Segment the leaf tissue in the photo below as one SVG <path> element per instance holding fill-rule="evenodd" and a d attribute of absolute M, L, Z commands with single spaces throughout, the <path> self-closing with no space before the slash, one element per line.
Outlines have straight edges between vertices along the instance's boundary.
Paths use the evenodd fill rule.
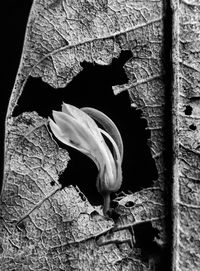
<path fill-rule="evenodd" d="M 35 271 L 88 270 L 126 270 L 145 271 L 168 270 L 172 268 L 177 271 L 198 270 L 200 255 L 198 250 L 200 213 L 199 184 L 200 175 L 199 170 L 199 128 L 199 46 L 197 26 L 199 6 L 196 0 L 180 1 L 172 0 L 171 6 L 167 1 L 156 0 L 78 0 L 33 0 L 26 30 L 21 60 L 9 102 L 5 125 L 4 173 L 0 201 L 0 270 L 31 270 Z M 71 104 L 67 100 L 68 85 L 83 71 L 83 63 L 97 64 L 106 67 L 124 51 L 130 51 L 131 55 L 123 67 L 127 77 L 127 83 L 112 86 L 113 100 L 124 93 L 128 93 L 132 110 L 139 110 L 146 121 L 149 134 L 148 146 L 155 163 L 158 175 L 151 186 L 134 192 L 121 191 L 123 165 L 122 160 L 126 151 L 123 147 L 123 138 L 112 119 L 102 111 L 88 104 L 81 108 Z M 92 159 L 98 168 L 97 187 L 104 199 L 104 206 L 93 206 L 78 186 L 70 185 L 62 186 L 59 180 L 64 171 L 68 171 L 68 163 L 74 163 L 70 159 L 70 151 L 66 146 L 60 145 L 60 141 L 66 145 L 73 147 Z M 53 114 L 49 119 L 34 111 L 13 115 L 29 78 L 39 78 L 59 95 L 60 89 L 66 89 L 66 96 L 61 112 L 49 107 Z M 171 28 L 171 40 L 166 40 L 167 34 L 166 26 L 169 16 L 173 17 Z M 170 97 L 172 113 L 166 108 Z M 168 138 L 169 133 L 168 128 L 172 130 L 172 139 Z M 169 174 L 172 163 L 172 175 Z M 127 125 L 135 125 L 127 121 Z M 168 208 L 171 201 L 172 209 Z M 172 119 L 169 125 L 165 124 Z M 169 252 L 171 243 L 171 256 Z M 173 225 L 169 225 L 172 219 Z"/>

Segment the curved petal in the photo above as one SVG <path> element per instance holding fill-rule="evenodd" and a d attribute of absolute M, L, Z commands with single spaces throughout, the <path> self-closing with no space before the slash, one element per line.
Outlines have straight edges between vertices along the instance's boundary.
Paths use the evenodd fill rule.
<path fill-rule="evenodd" d="M 56 137 L 59 140 L 63 143 L 83 153 L 92 159 L 95 163 L 99 170 L 102 166 L 103 157 L 96 142 L 92 139 L 91 135 L 87 133 L 84 134 L 84 132 L 80 127 L 78 128 L 77 124 L 74 122 L 73 124 L 67 121 L 63 123 L 63 120 L 59 118 L 57 113 L 63 113 L 61 112 L 54 112 L 54 117 L 56 121 L 56 123 L 54 123 L 49 117 L 49 124 L 51 129 L 53 133 Z M 66 120 L 66 115 L 65 118 Z"/>
<path fill-rule="evenodd" d="M 79 123 L 81 127 L 81 129 L 84 128 L 87 132 L 92 134 L 89 136 L 93 135 L 93 137 L 90 137 L 90 139 L 88 143 L 90 145 L 92 144 L 92 140 L 91 138 L 93 138 L 97 145 L 98 145 L 99 151 L 102 154 L 103 158 L 98 158 L 101 169 L 101 173 L 105 164 L 108 170 L 109 177 L 113 179 L 114 175 L 114 163 L 112 155 L 104 140 L 103 136 L 102 136 L 99 128 L 95 122 L 91 117 L 81 110 L 71 105 L 63 103 L 62 108 L 62 112 L 57 112 L 57 114 L 54 118 L 56 121 L 65 122 L 64 118 L 68 118 L 66 116 L 70 119 L 74 121 Z M 94 148 L 92 148 L 93 152 L 93 156 L 95 156 L 94 153 Z M 60 126 L 63 124 L 61 123 L 58 125 Z M 89 139 L 88 135 L 87 137 L 87 141 Z M 58 116 L 59 116 L 61 117 L 59 119 Z M 57 117 L 57 120 L 56 119 L 55 117 Z M 62 125 L 65 126 L 65 124 Z"/>
<path fill-rule="evenodd" d="M 99 128 L 94 120 L 87 114 L 83 111 L 76 107 L 72 105 L 63 103 L 62 106 L 62 112 L 63 112 L 70 115 L 81 122 L 84 125 L 88 128 L 89 128 L 90 132 L 95 136 L 101 141 L 104 142 L 104 140 L 99 130 Z"/>
<path fill-rule="evenodd" d="M 114 159 L 117 163 L 121 165 L 122 161 L 121 162 L 121 157 L 120 152 L 116 143 L 110 135 L 102 129 L 100 127 L 99 129 L 104 136 L 106 136 L 106 137 L 111 143 L 113 147 L 114 153 Z"/>
<path fill-rule="evenodd" d="M 97 182 L 97 188 L 104 198 L 104 212 L 109 209 L 110 197 L 110 193 L 116 191 L 120 188 L 122 180 L 122 173 L 121 166 L 123 155 L 123 144 L 120 133 L 115 125 L 110 118 L 100 111 L 92 108 L 84 108 L 81 110 L 71 105 L 63 103 L 62 108 L 62 112 L 57 111 L 53 111 L 53 115 L 55 122 L 49 118 L 49 124 L 53 133 L 57 138 L 59 140 L 65 144 L 80 151 L 92 159 L 98 167 L 99 171 Z M 113 147 L 113 156 L 104 139 L 103 134 L 110 141 Z M 98 127 L 95 121 L 99 122 L 105 129 L 105 131 Z"/>
<path fill-rule="evenodd" d="M 73 118 L 71 116 L 64 113 L 63 112 L 53 111 L 53 116 L 56 123 L 60 129 L 63 140 L 66 138 L 75 144 L 77 144 L 78 147 L 82 147 L 83 149 L 88 150 L 95 147 L 96 143 L 93 139 L 91 134 L 89 132 L 80 122 Z M 87 141 L 90 140 L 90 142 Z"/>
<path fill-rule="evenodd" d="M 122 176 L 121 163 L 121 159 L 120 155 L 119 150 L 115 142 L 112 138 L 108 133 L 101 129 L 100 130 L 109 140 L 112 144 L 115 151 L 115 155 L 116 159 L 114 159 L 115 161 L 115 173 L 113 174 L 115 177 L 115 179 L 110 179 L 108 183 L 103 186 L 105 186 L 104 190 L 107 189 L 107 191 L 113 192 L 118 190 L 120 188 L 122 181 Z M 112 155 L 111 153 L 110 155 Z"/>
<path fill-rule="evenodd" d="M 100 123 L 103 127 L 111 136 L 113 138 L 117 145 L 120 152 L 121 160 L 122 162 L 123 158 L 123 154 L 124 150 L 123 147 L 123 143 L 120 132 L 112 120 L 106 115 L 102 112 L 96 109 L 88 107 L 85 107 L 80 109 L 89 115 L 89 116 L 93 118 Z"/>
<path fill-rule="evenodd" d="M 50 117 L 49 119 L 48 118 L 49 122 L 49 123 L 51 130 L 56 138 L 63 143 L 78 150 L 82 152 L 86 152 L 86 150 L 80 147 L 78 143 L 71 140 L 63 134 L 62 130 L 60 129 L 58 125 L 54 123 L 54 122 Z"/>

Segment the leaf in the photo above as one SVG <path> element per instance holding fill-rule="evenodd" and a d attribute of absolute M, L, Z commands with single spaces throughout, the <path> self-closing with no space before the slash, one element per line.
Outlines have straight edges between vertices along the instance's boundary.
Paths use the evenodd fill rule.
<path fill-rule="evenodd" d="M 48 270 L 67 270 L 68 268 L 82 270 L 87 270 L 96 266 L 95 271 L 100 269 L 107 270 L 119 269 L 123 266 L 135 266 L 136 270 L 147 270 L 148 264 L 138 262 L 139 253 L 138 249 L 130 247 L 131 243 L 132 233 L 129 229 L 131 225 L 142 222 L 137 220 L 132 224 L 127 225 L 120 220 L 119 224 L 115 225 L 112 220 L 107 220 L 93 208 L 79 190 L 71 186 L 67 188 L 62 189 L 58 181 L 58 174 L 60 174 L 66 165 L 69 158 L 67 152 L 59 148 L 55 142 L 51 139 L 45 120 L 40 117 L 35 113 L 25 113 L 20 116 L 10 120 L 10 131 L 8 139 L 9 144 L 8 153 L 10 167 L 5 172 L 6 178 L 1 199 L 1 214 L 2 219 L 1 226 L 1 268 L 4 270 L 10 270 L 14 268 L 22 269 L 24 265 L 31 270 L 41 270 L 46 268 Z M 148 201 L 150 195 L 152 203 L 152 197 L 153 193 L 143 191 L 138 194 L 128 196 L 119 200 L 119 204 L 123 205 L 126 201 L 131 199 L 137 201 L 144 209 L 149 205 Z M 115 242 L 110 239 L 110 244 L 103 244 L 100 238 L 111 230 L 115 230 L 116 226 Z M 148 218 L 159 217 L 152 208 L 152 214 L 148 214 Z M 153 205 L 160 204 L 160 197 L 154 198 Z M 143 198 L 142 193 L 146 194 Z M 120 250 L 116 244 L 119 244 Z M 123 215 L 125 220 L 126 214 Z"/>
<path fill-rule="evenodd" d="M 153 226 L 158 229 L 160 234 L 159 239 L 159 243 L 166 244 L 167 242 L 163 225 L 164 219 L 166 215 L 164 205 L 164 200 L 163 191 L 158 188 L 147 188 L 149 189 L 144 189 L 138 192 L 125 195 L 123 192 L 122 196 L 117 197 L 114 201 L 118 204 L 115 210 L 119 215 L 119 218 L 115 226 L 115 230 L 117 231 L 122 229 L 131 228 L 144 222 L 151 222 Z M 135 236 L 132 236 L 133 241 Z M 103 240 L 105 237 L 103 235 Z M 109 240 L 110 243 L 110 237 Z"/>
<path fill-rule="evenodd" d="M 136 51 L 141 48 L 141 42 L 147 33 L 148 34 L 146 38 L 152 34 L 155 41 L 160 33 L 154 33 L 154 28 L 161 28 L 162 12 L 162 1 L 151 1 L 145 2 L 145 7 L 143 1 L 132 3 L 132 1 L 118 2 L 97 1 L 94 3 L 91 1 L 72 1 L 56 0 L 49 1 L 35 0 L 32 6 L 28 22 L 23 51 L 20 65 L 8 108 L 8 116 L 11 115 L 14 108 L 26 82 L 29 76 L 40 77 L 46 82 L 55 88 L 65 87 L 82 69 L 81 64 L 83 61 L 92 62 L 104 65 L 110 64 L 113 58 L 119 56 L 121 50 L 129 50 Z M 161 44 L 153 41 L 151 46 L 155 52 Z"/>
<path fill-rule="evenodd" d="M 68 154 L 65 150 L 58 149 L 58 147 L 52 139 L 47 129 L 47 121 L 41 118 L 35 113 L 27 114 L 25 113 L 17 118 L 9 119 L 8 127 L 9 135 L 7 138 L 7 150 L 5 162 L 5 177 L 3 187 L 2 201 L 6 203 L 8 209 L 6 211 L 6 219 L 10 222 L 18 221 L 28 214 L 33 209 L 51 195 L 62 187 L 58 181 L 58 174 L 61 174 L 65 168 L 69 159 Z M 7 204 L 7 199 L 10 203 Z"/>
<path fill-rule="evenodd" d="M 173 203 L 174 209 L 174 242 L 173 269 L 178 271 L 195 270 L 199 270 L 200 262 L 200 195 L 200 117 L 200 57 L 199 59 L 200 47 L 199 20 L 200 8 L 198 1 L 183 1 L 180 3 L 173 1 L 174 19 L 175 23 L 174 28 L 179 29 L 179 32 L 174 32 L 173 37 L 174 41 L 173 48 L 174 82 L 173 86 L 174 96 L 173 105 L 175 113 L 173 117 L 174 124 L 176 124 L 176 130 L 174 126 L 174 187 Z"/>
<path fill-rule="evenodd" d="M 1 214 L 2 219 L 1 228 L 2 241 L 1 246 L 3 254 L 0 267 L 4 270 L 9 270 L 13 267 L 21 269 L 24 264 L 29 268 L 35 270 L 41 270 L 45 268 L 50 268 L 47 270 L 57 270 L 59 251 L 64 249 L 66 255 L 67 246 L 73 250 L 77 247 L 79 242 L 86 240 L 108 231 L 112 226 L 112 221 L 106 221 L 102 216 L 98 215 L 91 219 L 89 215 L 94 209 L 79 191 L 72 187 L 62 189 L 58 181 L 58 177 L 62 172 L 66 166 L 69 159 L 68 154 L 65 150 L 60 149 L 52 139 L 47 128 L 47 122 L 35 113 L 23 113 L 25 114 L 11 120 L 9 124 L 10 131 L 8 139 L 8 147 L 7 156 L 9 159 L 5 173 L 6 180 L 4 184 L 1 200 Z M 60 263 L 61 267 L 67 259 L 66 258 Z M 50 260 L 44 261 L 44 257 Z"/>
<path fill-rule="evenodd" d="M 165 245 L 165 229 L 163 225 L 163 195 L 165 176 L 165 170 L 163 162 L 164 140 L 163 132 L 165 95 L 164 91 L 162 59 L 163 45 L 163 18 L 164 12 L 163 1 L 99 1 L 35 0 L 32 6 L 27 26 L 22 57 L 8 107 L 8 111 L 6 119 L 4 183 L 1 196 L 1 228 L 0 265 L 2 270 L 74 270 L 154 270 L 155 266 L 151 265 L 150 257 L 144 258 L 141 249 L 136 247 L 134 237 L 134 226 L 151 221 L 152 227 L 159 230 L 159 238 L 161 245 Z M 47 121 L 35 113 L 25 113 L 13 119 L 12 113 L 29 77 L 39 77 L 54 88 L 64 87 L 82 70 L 81 63 L 85 61 L 108 66 L 114 58 L 118 57 L 122 50 L 131 50 L 133 57 L 124 65 L 129 81 L 126 85 L 113 87 L 115 94 L 127 89 L 134 105 L 141 110 L 148 123 L 148 128 L 151 132 L 150 145 L 151 151 L 157 167 L 159 178 L 155 182 L 154 187 L 116 199 L 118 206 L 114 211 L 120 217 L 117 221 L 105 219 L 99 207 L 94 208 L 77 188 L 69 186 L 63 189 L 59 182 L 59 176 L 65 170 L 69 158 L 66 151 L 59 148 L 52 138 L 47 127 Z M 126 206 L 131 201 L 135 205 L 130 208 Z"/>
<path fill-rule="evenodd" d="M 114 86 L 113 89 L 115 94 L 119 94 L 123 91 L 128 91 L 131 99 L 131 104 L 134 108 L 142 110 L 143 117 L 146 119 L 148 124 L 147 129 L 151 131 L 149 143 L 153 159 L 154 158 L 158 172 L 158 179 L 155 185 L 164 186 L 164 166 L 163 162 L 164 148 L 164 110 L 165 98 L 163 78 L 163 69 L 161 56 L 162 52 L 161 37 L 162 39 L 162 24 L 154 26 L 152 27 L 158 27 L 155 38 L 152 33 L 152 45 L 150 40 L 150 36 L 143 34 L 142 39 L 144 45 L 144 49 L 141 48 L 133 51 L 134 57 L 127 62 L 124 68 L 129 79 L 128 83 L 124 85 Z"/>

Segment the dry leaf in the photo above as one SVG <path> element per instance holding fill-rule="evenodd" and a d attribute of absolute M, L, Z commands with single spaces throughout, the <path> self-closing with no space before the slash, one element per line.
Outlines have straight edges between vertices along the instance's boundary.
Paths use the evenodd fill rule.
<path fill-rule="evenodd" d="M 135 244 L 134 226 L 150 222 L 153 228 L 158 229 L 159 235 L 156 241 L 163 248 L 166 243 L 164 224 L 164 212 L 163 195 L 165 176 L 165 170 L 163 161 L 164 143 L 164 107 L 165 101 L 162 60 L 163 46 L 163 23 L 164 7 L 162 1 L 80 1 L 54 0 L 48 1 L 34 0 L 29 18 L 21 61 L 10 100 L 6 122 L 4 182 L 1 197 L 1 228 L 0 265 L 3 270 L 84 270 L 155 270 L 157 261 L 155 257 L 144 259 L 142 252 Z M 152 156 L 155 160 L 159 176 L 153 187 L 115 199 L 119 206 L 114 209 L 118 217 L 115 221 L 106 219 L 99 208 L 94 208 L 77 188 L 71 187 L 62 188 L 59 182 L 59 175 L 65 170 L 69 158 L 66 151 L 59 148 L 52 138 L 47 126 L 47 120 L 39 116 L 35 112 L 25 113 L 13 119 L 12 113 L 27 81 L 29 76 L 41 77 L 43 81 L 55 88 L 65 87 L 82 69 L 81 65 L 83 61 L 107 65 L 124 50 L 131 50 L 133 56 L 124 66 L 129 81 L 126 85 L 113 87 L 115 94 L 127 89 L 132 100 L 132 106 L 141 109 L 148 123 L 148 128 L 151 132 L 150 145 Z M 129 206 L 132 201 L 133 206 Z"/>
<path fill-rule="evenodd" d="M 200 23 L 200 10 L 199 1 L 184 1 L 180 2 L 173 0 L 174 20 L 174 27 L 177 31 L 173 32 L 173 38 L 174 42 L 173 47 L 174 81 L 173 87 L 174 95 L 173 105 L 175 114 L 174 117 L 174 148 L 175 152 L 174 159 L 174 183 L 173 187 L 174 227 L 174 244 L 173 267 L 175 271 L 199 270 L 200 264 Z"/>

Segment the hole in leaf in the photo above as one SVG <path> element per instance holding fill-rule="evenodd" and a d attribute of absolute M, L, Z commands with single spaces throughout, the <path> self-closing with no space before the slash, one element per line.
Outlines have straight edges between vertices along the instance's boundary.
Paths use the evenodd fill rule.
<path fill-rule="evenodd" d="M 192 235 L 189 239 L 192 244 L 194 241 L 194 237 Z"/>
<path fill-rule="evenodd" d="M 146 249 L 150 247 L 154 239 L 154 237 L 156 237 L 158 233 L 152 226 L 151 222 L 147 222 L 134 226 L 134 230 L 136 242 L 136 246 L 142 248 L 142 249 Z"/>
<path fill-rule="evenodd" d="M 166 270 L 164 265 L 164 261 L 161 260 L 165 257 L 165 252 L 163 248 L 157 243 L 154 240 L 154 238 L 159 236 L 158 235 L 159 231 L 157 229 L 153 228 L 151 222 L 147 222 L 134 226 L 134 230 L 136 242 L 135 246 L 141 249 L 141 254 L 145 261 L 149 262 L 149 264 L 152 262 L 155 269 L 152 270 Z"/>
<path fill-rule="evenodd" d="M 104 107 L 112 106 L 112 100 L 109 98 L 115 99 L 111 87 L 118 84 L 123 84 L 127 82 L 127 77 L 123 68 L 123 66 L 128 59 L 132 57 L 132 53 L 129 51 L 123 51 L 118 58 L 114 58 L 111 64 L 106 66 L 99 65 L 86 62 L 85 61 L 81 63 L 83 70 L 68 84 L 66 88 L 60 89 L 54 89 L 44 82 L 39 78 L 29 77 L 22 94 L 14 111 L 12 116 L 16 116 L 26 111 L 36 111 L 40 115 L 44 117 L 51 116 L 53 110 L 60 110 L 62 102 L 70 103 L 78 107 L 82 107 L 87 106 L 91 107 L 100 106 L 100 110 L 104 111 Z M 99 96 L 103 95 L 109 91 L 109 95 L 104 97 L 110 100 L 102 102 L 103 96 L 98 103 Z"/>
<path fill-rule="evenodd" d="M 154 160 L 151 156 L 150 150 L 147 144 L 150 132 L 146 130 L 147 124 L 146 120 L 141 119 L 141 111 L 131 108 L 128 92 L 124 92 L 116 96 L 113 93 L 112 86 L 115 85 L 127 83 L 127 77 L 123 68 L 124 63 L 132 56 L 131 51 L 123 51 L 117 59 L 113 59 L 112 63 L 107 66 L 98 65 L 85 62 L 82 63 L 83 70 L 63 89 L 55 90 L 45 83 L 40 79 L 30 78 L 27 83 L 19 102 L 19 106 L 15 108 L 14 114 L 17 115 L 25 111 L 36 111 L 40 115 L 44 117 L 52 116 L 52 110 L 56 110 L 60 111 L 62 102 L 68 103 L 78 107 L 94 107 L 108 115 L 114 122 L 121 133 L 124 144 L 124 157 L 122 165 L 123 179 L 121 191 L 137 191 L 145 187 L 149 187 L 158 176 Z M 59 180 L 63 187 L 71 185 L 77 186 L 89 200 L 91 204 L 96 205 L 102 204 L 102 198 L 96 188 L 96 180 L 98 172 L 96 166 L 92 160 L 78 151 L 63 144 L 56 139 L 60 147 L 68 150 L 71 159 L 68 163 L 67 168 L 60 177 Z"/>
<path fill-rule="evenodd" d="M 193 108 L 189 105 L 187 107 L 186 105 L 185 112 L 184 110 L 185 115 L 191 115 L 192 113 Z"/>
<path fill-rule="evenodd" d="M 80 191 L 79 192 L 79 196 L 81 197 L 82 201 L 86 201 L 86 198 L 84 194 Z"/>
<path fill-rule="evenodd" d="M 3 250 L 4 251 L 1 243 L 0 246 L 0 254 L 3 254 Z"/>
<path fill-rule="evenodd" d="M 134 206 L 136 204 L 134 202 L 130 201 L 129 201 L 125 203 L 125 206 L 128 208 L 130 208 Z"/>
<path fill-rule="evenodd" d="M 18 225 L 18 228 L 22 230 L 25 230 L 26 228 L 26 226 L 24 222 L 20 222 Z"/>
<path fill-rule="evenodd" d="M 99 217 L 99 213 L 96 211 L 92 211 L 90 214 L 91 219 L 92 218 L 95 218 L 96 216 Z"/>
<path fill-rule="evenodd" d="M 188 127 L 192 130 L 196 130 L 197 126 L 196 128 L 196 125 L 192 124 Z"/>
<path fill-rule="evenodd" d="M 55 184 L 55 181 L 51 181 L 50 184 L 52 186 L 56 185 Z"/>

